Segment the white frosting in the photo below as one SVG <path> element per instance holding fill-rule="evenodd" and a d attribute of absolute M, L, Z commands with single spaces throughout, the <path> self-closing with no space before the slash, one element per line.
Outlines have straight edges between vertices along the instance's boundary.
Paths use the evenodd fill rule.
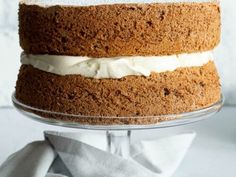
<path fill-rule="evenodd" d="M 149 76 L 153 72 L 157 72 L 157 73 L 169 71 L 173 71 L 181 67 L 190 67 L 201 66 L 207 63 L 213 59 L 213 55 L 211 51 L 206 52 L 198 53 L 176 55 L 166 56 L 146 56 L 125 57 L 103 58 L 93 58 L 77 56 L 68 56 L 46 55 L 27 55 L 22 52 L 21 59 L 21 63 L 24 64 L 31 65 L 36 68 L 40 70 L 60 75 L 65 75 L 78 74 L 86 77 L 97 78 L 99 79 L 104 78 L 120 78 L 131 75 L 144 76 Z"/>
<path fill-rule="evenodd" d="M 29 5 L 35 5 L 46 6 L 61 5 L 80 6 L 100 5 L 105 4 L 121 4 L 128 3 L 126 4 L 133 3 L 165 3 L 169 2 L 173 3 L 176 2 L 215 2 L 219 0 L 20 0 L 20 2 Z"/>

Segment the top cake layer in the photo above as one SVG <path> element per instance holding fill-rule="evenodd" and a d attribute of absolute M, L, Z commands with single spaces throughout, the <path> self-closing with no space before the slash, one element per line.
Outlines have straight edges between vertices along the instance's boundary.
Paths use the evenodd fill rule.
<path fill-rule="evenodd" d="M 44 54 L 65 55 L 97 57 L 131 56 L 166 55 L 206 51 L 212 49 L 219 43 L 220 37 L 220 14 L 219 3 L 213 2 L 185 3 L 162 3 L 140 4 L 121 4 L 88 6 L 54 6 L 44 7 L 36 5 L 32 5 L 20 4 L 19 17 L 19 22 L 20 43 L 25 52 L 29 54 Z"/>

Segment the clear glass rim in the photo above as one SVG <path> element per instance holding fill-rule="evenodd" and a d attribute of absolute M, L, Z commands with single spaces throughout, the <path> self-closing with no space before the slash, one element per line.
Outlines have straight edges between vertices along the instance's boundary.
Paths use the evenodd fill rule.
<path fill-rule="evenodd" d="M 22 113 L 28 117 L 34 120 L 44 123 L 52 125 L 67 127 L 74 128 L 86 129 L 101 130 L 120 130 L 143 129 L 147 129 L 162 128 L 175 126 L 187 124 L 199 121 L 205 119 L 218 112 L 219 112 L 223 105 L 224 99 L 223 94 L 217 102 L 207 107 L 190 112 L 181 113 L 177 114 L 171 114 L 152 116 L 134 116 L 126 117 L 104 116 L 91 116 L 70 114 L 45 110 L 26 105 L 17 100 L 15 96 L 15 92 L 13 92 L 12 97 L 12 101 L 14 106 Z M 153 118 L 168 118 L 171 120 L 166 120 L 162 122 L 156 124 L 138 125 L 133 124 L 113 125 L 94 125 L 82 124 L 77 122 L 60 120 L 58 119 L 39 116 L 31 111 L 36 111 L 40 113 L 44 113 L 53 115 L 58 116 L 72 117 L 79 118 L 93 118 L 114 119 L 112 118 L 119 119 L 139 119 L 146 118 L 144 119 Z"/>

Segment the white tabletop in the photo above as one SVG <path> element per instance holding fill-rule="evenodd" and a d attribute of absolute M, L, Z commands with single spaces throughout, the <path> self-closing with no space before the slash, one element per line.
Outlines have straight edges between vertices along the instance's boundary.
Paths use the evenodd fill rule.
<path fill-rule="evenodd" d="M 150 130 L 134 131 L 132 134 L 133 138 L 131 139 L 134 141 L 144 138 L 153 138 L 170 134 L 188 131 L 193 131 L 197 132 L 197 136 L 184 161 L 173 177 L 236 177 L 236 111 L 236 107 L 225 107 L 220 113 L 207 120 L 195 124 L 172 128 Z M 43 131 L 46 130 L 75 131 L 81 131 L 83 130 L 78 130 L 51 126 L 42 124 L 26 118 L 13 109 L 0 109 L 0 164 L 12 153 L 18 150 L 28 143 L 39 139 L 43 139 Z"/>

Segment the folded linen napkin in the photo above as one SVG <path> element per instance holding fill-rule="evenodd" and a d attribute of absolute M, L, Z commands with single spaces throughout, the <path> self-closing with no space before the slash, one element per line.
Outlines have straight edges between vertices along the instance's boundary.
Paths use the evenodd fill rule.
<path fill-rule="evenodd" d="M 163 138 L 155 140 L 143 141 L 131 145 L 131 157 L 128 159 L 106 152 L 106 139 L 105 135 L 97 135 L 73 133 L 45 132 L 45 141 L 38 141 L 29 144 L 19 151 L 10 156 L 0 168 L 0 176 L 3 177 L 80 177 L 171 177 L 183 159 L 195 136 L 195 133 L 186 133 Z"/>

